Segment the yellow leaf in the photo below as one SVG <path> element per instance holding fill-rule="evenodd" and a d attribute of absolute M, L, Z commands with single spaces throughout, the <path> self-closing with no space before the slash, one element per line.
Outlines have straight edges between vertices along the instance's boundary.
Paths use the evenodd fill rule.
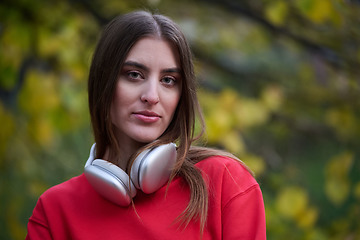
<path fill-rule="evenodd" d="M 236 105 L 234 110 L 235 118 L 237 121 L 237 126 L 240 128 L 247 128 L 258 125 L 264 124 L 268 119 L 269 115 L 269 111 L 263 103 L 259 101 L 250 99 L 242 99 L 238 105 Z"/>
<path fill-rule="evenodd" d="M 359 201 L 360 199 L 360 182 L 359 182 L 355 185 L 354 190 L 354 195 Z"/>
<path fill-rule="evenodd" d="M 318 211 L 316 208 L 312 207 L 308 207 L 306 210 L 299 215 L 298 214 L 297 221 L 298 225 L 303 228 L 308 228 L 308 229 L 313 227 L 318 217 Z"/>
<path fill-rule="evenodd" d="M 294 2 L 296 3 L 296 5 L 302 14 L 303 14 L 315 23 L 323 23 L 330 20 L 334 22 L 339 22 L 338 15 L 335 11 L 333 6 L 331 0 L 319 0 L 315 1 L 311 0 L 298 0 Z"/>
<path fill-rule="evenodd" d="M 226 46 L 230 49 L 233 49 L 237 47 L 238 45 L 238 41 L 236 41 L 237 37 L 238 37 L 236 31 L 235 32 L 233 28 L 229 28 L 223 27 L 225 28 L 220 28 L 218 29 L 219 37 L 220 37 L 219 42 Z"/>
<path fill-rule="evenodd" d="M 325 168 L 325 192 L 328 197 L 333 204 L 338 205 L 342 204 L 348 196 L 350 192 L 350 186 L 348 174 L 354 160 L 353 154 L 349 152 L 345 152 L 341 154 L 332 158 L 328 163 Z"/>
<path fill-rule="evenodd" d="M 313 7 L 309 13 L 309 16 L 312 21 L 316 23 L 321 23 L 326 21 L 330 19 L 333 13 L 333 7 L 331 1 L 332 0 L 316 0 L 318 1 L 314 1 L 314 3 Z"/>
<path fill-rule="evenodd" d="M 335 129 L 335 130 L 339 137 L 343 138 L 341 139 L 346 139 L 350 137 L 356 132 L 357 126 L 357 121 L 353 111 L 347 107 L 343 107 L 345 108 L 335 108 L 328 110 L 328 111 L 325 116 L 325 120 L 328 125 Z"/>
<path fill-rule="evenodd" d="M 350 152 L 344 152 L 332 158 L 328 163 L 325 169 L 326 173 L 326 177 L 331 178 L 341 178 L 346 177 L 350 169 L 353 164 L 354 158 L 353 154 Z"/>
<path fill-rule="evenodd" d="M 332 203 L 336 205 L 340 205 L 345 201 L 348 196 L 350 191 L 350 187 L 349 182 L 348 180 L 342 179 L 331 178 L 326 180 L 325 189 L 326 194 L 329 199 Z"/>
<path fill-rule="evenodd" d="M 231 119 L 228 112 L 224 111 L 224 109 L 218 108 L 213 110 L 209 115 L 205 117 L 206 122 L 207 132 L 208 139 L 210 143 L 214 143 L 224 136 L 230 131 L 231 127 Z"/>
<path fill-rule="evenodd" d="M 278 86 L 268 86 L 270 87 L 266 87 L 262 92 L 261 99 L 264 104 L 269 110 L 274 111 L 278 110 L 281 106 L 283 101 L 283 94 L 282 89 Z"/>
<path fill-rule="evenodd" d="M 218 100 L 222 108 L 223 108 L 228 111 L 232 111 L 234 105 L 238 104 L 238 96 L 236 92 L 230 89 L 226 89 L 221 92 L 221 93 Z"/>
<path fill-rule="evenodd" d="M 53 143 L 54 137 L 54 133 L 52 124 L 48 121 L 50 120 L 45 117 L 41 117 L 34 119 L 29 126 L 29 130 L 34 139 L 39 143 L 44 146 L 48 146 Z"/>
<path fill-rule="evenodd" d="M 7 225 L 9 229 L 8 230 L 11 236 L 11 239 L 24 239 L 26 235 L 26 227 L 19 218 L 20 213 L 21 209 L 19 206 L 23 206 L 24 204 L 24 200 L 19 197 L 15 197 L 9 202 L 9 206 L 7 206 L 4 213 L 6 217 Z"/>
<path fill-rule="evenodd" d="M 286 18 L 288 10 L 288 6 L 285 1 L 271 1 L 269 5 L 266 9 L 265 12 L 267 18 L 272 22 L 277 25 L 280 25 L 284 23 L 284 21 Z"/>
<path fill-rule="evenodd" d="M 280 214 L 281 214 L 285 217 L 291 219 L 296 219 L 296 217 L 300 214 L 305 211 L 308 203 L 308 196 L 304 189 L 294 186 L 283 188 L 277 197 L 276 200 L 276 207 Z"/>
<path fill-rule="evenodd" d="M 227 150 L 236 155 L 241 153 L 245 150 L 245 146 L 242 138 L 240 134 L 236 131 L 230 131 L 220 139 L 219 140 Z"/>
<path fill-rule="evenodd" d="M 35 181 L 31 182 L 30 181 L 30 185 L 29 183 L 28 185 L 30 192 L 33 196 L 40 196 L 45 190 L 49 188 L 50 187 L 46 184 L 41 182 Z"/>
<path fill-rule="evenodd" d="M 327 22 L 331 22 L 337 25 L 341 24 L 342 20 L 341 15 L 336 11 L 332 1 L 330 0 L 319 0 L 315 1 L 311 0 L 299 0 L 295 1 L 297 7 L 303 15 L 307 17 L 312 21 L 315 23 L 320 24 Z"/>
<path fill-rule="evenodd" d="M 199 94 L 199 101 L 204 112 L 205 116 L 210 112 L 217 108 L 219 104 L 218 97 L 216 94 L 200 90 L 198 96 Z"/>
<path fill-rule="evenodd" d="M 306 237 L 303 239 L 308 240 L 329 240 L 328 236 L 324 233 L 324 231 L 319 230 L 321 229 L 315 228 L 311 228 L 313 229 L 308 229 L 306 232 Z"/>
<path fill-rule="evenodd" d="M 243 158 L 246 165 L 254 172 L 256 176 L 260 176 L 261 175 L 265 172 L 266 168 L 266 165 L 264 159 L 258 156 L 250 154 L 247 154 L 242 157 Z"/>
<path fill-rule="evenodd" d="M 7 148 L 7 147 L 9 143 L 9 138 L 13 135 L 15 128 L 14 120 L 12 115 L 6 111 L 1 102 L 0 103 L 0 116 L 1 122 L 0 139 L 0 159 L 3 160 L 4 158 L 2 156 Z M 2 162 L 1 160 L 0 163 Z"/>
<path fill-rule="evenodd" d="M 45 28 L 39 27 L 38 32 L 39 49 L 38 49 L 41 55 L 47 57 L 52 55 L 56 55 L 60 51 L 61 45 L 61 38 L 57 35 L 59 34 L 54 34 L 47 29 Z"/>
<path fill-rule="evenodd" d="M 19 99 L 20 105 L 28 114 L 32 115 L 36 115 L 45 112 L 58 106 L 60 102 L 59 97 L 58 88 L 56 85 L 57 81 L 55 76 L 50 74 L 43 73 L 38 71 L 29 71 L 24 87 L 21 92 Z"/>

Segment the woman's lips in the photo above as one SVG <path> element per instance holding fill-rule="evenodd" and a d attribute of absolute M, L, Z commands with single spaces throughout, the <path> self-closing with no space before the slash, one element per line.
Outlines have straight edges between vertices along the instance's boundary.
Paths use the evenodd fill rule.
<path fill-rule="evenodd" d="M 133 115 L 139 120 L 144 122 L 145 123 L 153 123 L 157 121 L 162 117 L 157 114 L 157 113 L 149 111 L 141 111 L 137 112 L 134 112 Z"/>

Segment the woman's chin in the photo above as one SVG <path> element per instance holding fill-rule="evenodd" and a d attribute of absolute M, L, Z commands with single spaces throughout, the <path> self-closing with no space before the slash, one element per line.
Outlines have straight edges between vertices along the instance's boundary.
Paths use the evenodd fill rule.
<path fill-rule="evenodd" d="M 145 135 L 133 138 L 133 140 L 137 142 L 142 144 L 146 144 L 150 143 L 154 141 L 160 137 L 160 135 L 148 135 L 144 136 Z"/>

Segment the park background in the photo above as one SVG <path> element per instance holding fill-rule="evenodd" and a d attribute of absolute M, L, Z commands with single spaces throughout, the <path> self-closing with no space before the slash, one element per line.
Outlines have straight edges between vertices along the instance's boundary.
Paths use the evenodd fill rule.
<path fill-rule="evenodd" d="M 93 140 L 90 127 L 87 103 L 87 76 L 93 50 L 102 26 L 115 16 L 136 9 L 146 9 L 168 15 L 180 25 L 190 42 L 194 55 L 200 90 L 199 94 L 207 125 L 207 135 L 203 140 L 207 145 L 225 149 L 235 154 L 252 168 L 263 191 L 267 217 L 267 239 L 351 240 L 360 239 L 360 34 L 360 1 L 342 0 L 199 0 L 195 1 L 159 0 L 67 0 L 3 0 L 0 4 L 0 233 L 0 239 L 25 239 L 26 224 L 39 195 L 48 188 L 81 173 Z"/>

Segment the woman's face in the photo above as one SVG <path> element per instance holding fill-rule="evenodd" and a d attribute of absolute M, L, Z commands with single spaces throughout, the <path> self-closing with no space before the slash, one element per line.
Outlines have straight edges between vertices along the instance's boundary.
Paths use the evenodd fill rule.
<path fill-rule="evenodd" d="M 156 37 L 146 37 L 141 39 L 133 46 L 125 60 L 124 64 L 118 79 L 114 96 L 111 107 L 111 120 L 114 127 L 116 136 L 121 146 L 128 146 L 128 144 L 148 143 L 155 140 L 164 132 L 171 122 L 181 94 L 181 74 L 178 54 L 169 42 Z"/>

